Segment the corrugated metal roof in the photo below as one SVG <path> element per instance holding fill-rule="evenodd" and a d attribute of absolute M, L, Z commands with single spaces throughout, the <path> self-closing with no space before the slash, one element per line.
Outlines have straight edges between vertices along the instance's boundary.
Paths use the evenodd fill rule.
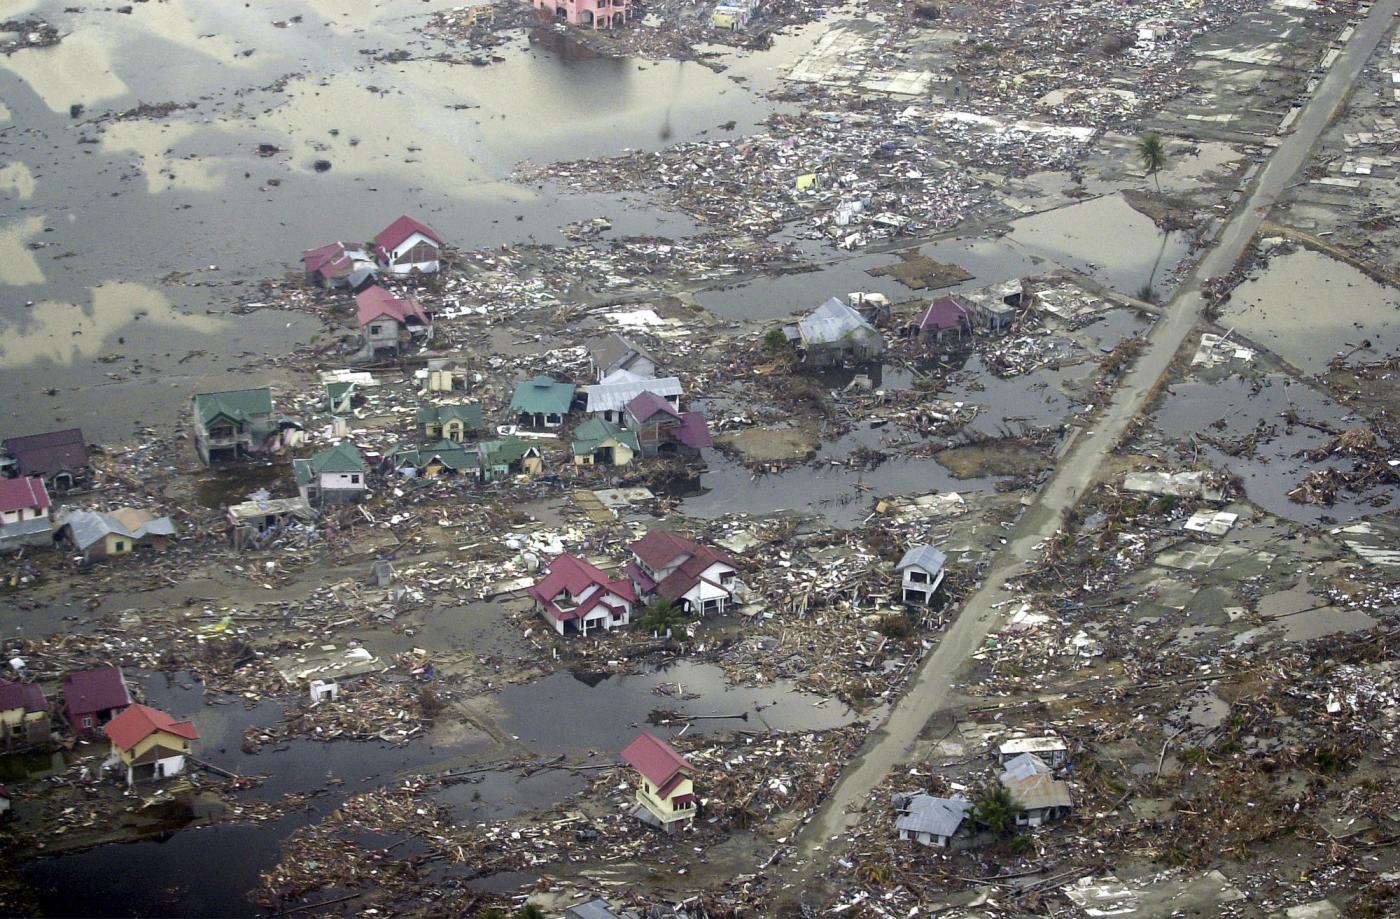
<path fill-rule="evenodd" d="M 946 562 L 946 554 L 931 546 L 921 545 L 913 547 L 906 552 L 896 567 L 896 571 L 901 572 L 910 567 L 918 567 L 934 575 L 943 569 Z"/>
<path fill-rule="evenodd" d="M 832 298 L 799 321 L 797 327 L 805 345 L 836 343 L 850 336 L 863 337 L 871 335 L 878 336 L 878 332 L 855 310 L 838 299 Z"/>
<path fill-rule="evenodd" d="M 604 382 L 587 387 L 587 404 L 586 409 L 589 413 L 608 411 L 621 411 L 632 399 L 645 392 L 650 392 L 663 397 L 679 397 L 683 391 L 680 381 L 675 376 L 655 379 L 639 379 L 634 381 Z"/>
<path fill-rule="evenodd" d="M 972 807 L 971 802 L 961 798 L 947 799 L 920 793 L 909 798 L 903 808 L 907 812 L 896 820 L 896 829 L 947 837 L 953 836 L 961 825 L 967 813 Z"/>

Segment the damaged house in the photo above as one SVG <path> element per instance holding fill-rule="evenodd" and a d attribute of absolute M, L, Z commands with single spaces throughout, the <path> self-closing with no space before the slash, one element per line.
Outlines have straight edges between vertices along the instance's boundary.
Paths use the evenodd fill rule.
<path fill-rule="evenodd" d="M 735 601 L 737 565 L 729 556 L 676 534 L 657 529 L 649 532 L 630 547 L 632 558 L 624 569 L 640 597 L 661 597 L 691 615 L 723 614 Z"/>
<path fill-rule="evenodd" d="M 13 479 L 0 479 L 0 553 L 16 551 L 25 546 L 42 547 L 52 545 L 54 536 L 51 514 L 51 501 L 42 478 L 21 476 Z"/>
<path fill-rule="evenodd" d="M 356 359 L 369 361 L 400 356 L 431 341 L 433 336 L 432 317 L 415 298 L 395 296 L 383 287 L 371 286 L 356 294 L 357 318 L 364 344 Z"/>
<path fill-rule="evenodd" d="M 586 390 L 586 412 L 610 423 L 624 423 L 626 405 L 642 393 L 652 393 L 662 398 L 678 411 L 683 390 L 679 379 L 675 377 L 656 378 L 644 377 L 627 370 L 619 370 L 611 374 L 599 383 L 588 386 Z"/>
<path fill-rule="evenodd" d="M 9 438 L 3 442 L 4 460 L 0 460 L 0 472 L 9 477 L 19 476 L 40 478 L 51 493 L 61 493 L 87 484 L 90 478 L 91 466 L 87 448 L 81 430 L 77 428 Z"/>
<path fill-rule="evenodd" d="M 601 383 L 618 372 L 625 371 L 637 378 L 653 378 L 659 366 L 655 358 L 645 349 L 617 335 L 611 335 L 589 343 L 587 347 L 591 368 L 597 382 Z"/>
<path fill-rule="evenodd" d="M 103 731 L 111 742 L 111 760 L 120 763 L 125 770 L 128 787 L 133 787 L 138 777 L 157 781 L 183 773 L 191 750 L 191 741 L 198 739 L 198 732 L 192 721 L 177 721 L 165 712 L 140 704 L 133 704 L 104 726 Z"/>
<path fill-rule="evenodd" d="M 636 794 L 637 804 L 630 814 L 643 822 L 669 833 L 690 826 L 696 817 L 697 802 L 693 787 L 694 767 L 670 745 L 643 731 L 621 753 L 622 758 L 637 771 L 639 780 Z"/>
<path fill-rule="evenodd" d="M 622 27 L 631 17 L 630 0 L 535 0 L 534 6 L 544 15 L 558 22 L 566 22 L 572 25 L 598 30 Z"/>
<path fill-rule="evenodd" d="M 256 497 L 248 501 L 229 506 L 227 512 L 231 543 L 236 549 L 257 548 L 278 535 L 294 527 L 308 528 L 314 523 L 316 514 L 303 497 L 289 498 Z"/>
<path fill-rule="evenodd" d="M 913 841 L 929 847 L 948 848 L 964 843 L 972 837 L 970 814 L 973 808 L 973 803 L 962 797 L 942 798 L 920 792 L 909 794 L 895 794 L 893 803 L 897 814 L 895 825 L 900 840 Z"/>
<path fill-rule="evenodd" d="M 203 464 L 209 465 L 219 461 L 236 460 L 248 455 L 266 452 L 282 426 L 280 420 L 275 417 L 271 389 L 264 388 L 202 393 L 193 395 L 193 429 L 196 449 Z"/>
<path fill-rule="evenodd" d="M 974 313 L 972 307 L 959 297 L 953 296 L 940 299 L 930 304 L 920 316 L 915 326 L 914 333 L 925 346 L 943 342 L 948 336 L 958 341 L 971 334 L 974 327 Z"/>
<path fill-rule="evenodd" d="M 945 572 L 946 554 L 931 546 L 921 545 L 913 547 L 906 552 L 896 567 L 896 571 L 901 577 L 901 598 L 903 603 L 926 605 L 931 603 L 944 578 Z"/>
<path fill-rule="evenodd" d="M 680 412 L 665 399 L 651 392 L 643 392 L 627 403 L 624 415 L 625 427 L 635 433 L 644 456 L 675 455 L 698 457 L 701 449 L 713 445 L 706 416 L 700 411 Z"/>
<path fill-rule="evenodd" d="M 797 347 L 803 363 L 815 367 L 827 367 L 871 362 L 880 358 L 884 349 L 883 338 L 877 329 L 857 310 L 836 298 L 832 298 L 793 325 L 783 329 L 786 339 Z"/>
<path fill-rule="evenodd" d="M 477 448 L 467 448 L 449 439 L 443 439 L 435 445 L 424 447 L 406 447 L 393 451 L 386 455 L 380 467 L 388 474 L 403 478 L 435 478 L 447 475 L 466 475 L 474 477 L 480 475 L 480 456 Z"/>
<path fill-rule="evenodd" d="M 309 504 L 318 506 L 326 504 L 354 502 L 360 500 L 367 488 L 365 464 L 359 450 L 351 442 L 345 441 L 335 446 L 317 453 L 310 459 L 293 459 L 293 473 L 302 498 Z"/>
<path fill-rule="evenodd" d="M 384 270 L 395 275 L 426 274 L 435 273 L 439 270 L 441 255 L 444 244 L 442 238 L 433 229 L 405 214 L 397 219 L 377 235 L 374 240 L 374 252 Z"/>
<path fill-rule="evenodd" d="M 516 385 L 509 407 L 509 412 L 521 427 L 547 430 L 559 428 L 572 409 L 576 388 L 574 384 L 560 382 L 542 374 Z"/>
<path fill-rule="evenodd" d="M 173 523 L 168 516 L 157 516 L 149 511 L 133 508 L 121 508 L 110 512 L 98 512 L 77 509 L 61 511 L 57 519 L 61 534 L 82 557 L 84 561 L 110 558 L 129 554 L 138 547 L 148 547 L 163 551 L 175 532 Z"/>
<path fill-rule="evenodd" d="M 69 672 L 62 678 L 63 718 L 79 736 L 92 735 L 133 703 L 121 669 L 115 665 L 82 671 Z"/>
<path fill-rule="evenodd" d="M 420 432 L 424 439 L 434 441 L 446 439 L 460 444 L 479 435 L 483 428 L 483 414 L 481 406 L 475 403 L 460 403 L 456 404 L 431 404 L 420 408 L 416 416 Z"/>
<path fill-rule="evenodd" d="M 6 749 L 15 749 L 47 743 L 50 738 L 50 718 L 49 707 L 42 689 L 37 683 L 0 680 L 0 731 L 3 735 L 3 744 Z"/>
<path fill-rule="evenodd" d="M 1055 779 L 1051 767 L 1033 753 L 1022 753 L 1007 761 L 999 781 L 1018 805 L 1015 817 L 1016 825 L 1034 827 L 1071 814 L 1073 807 L 1069 784 Z"/>
<path fill-rule="evenodd" d="M 481 442 L 477 447 L 480 465 L 480 475 L 484 481 L 490 482 L 512 475 L 535 475 L 543 472 L 543 454 L 539 445 L 514 436 L 498 440 Z"/>
<path fill-rule="evenodd" d="M 611 580 L 595 566 L 580 558 L 565 554 L 555 558 L 547 568 L 545 577 L 527 590 L 542 616 L 559 635 L 587 635 L 594 631 L 625 627 L 630 623 L 630 615 L 637 598 L 632 585 L 626 580 Z"/>
<path fill-rule="evenodd" d="M 303 252 L 302 258 L 307 282 L 327 289 L 348 288 L 355 293 L 375 280 L 377 264 L 370 252 L 362 246 L 351 246 L 339 241 L 331 244 Z"/>
<path fill-rule="evenodd" d="M 573 432 L 572 449 L 574 464 L 580 466 L 627 466 L 642 452 L 636 434 L 608 421 L 594 417 L 580 424 Z"/>

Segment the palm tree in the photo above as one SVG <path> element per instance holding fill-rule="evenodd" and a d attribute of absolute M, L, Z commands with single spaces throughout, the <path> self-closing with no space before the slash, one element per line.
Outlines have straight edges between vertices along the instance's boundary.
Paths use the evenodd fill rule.
<path fill-rule="evenodd" d="M 998 785 L 987 788 L 979 797 L 975 805 L 973 813 L 975 819 L 997 835 L 1007 835 L 1014 826 L 1016 814 L 1023 809 L 1020 804 L 1005 787 Z"/>
<path fill-rule="evenodd" d="M 1159 173 L 1166 165 L 1168 158 L 1165 144 L 1160 134 L 1154 131 L 1143 135 L 1137 145 L 1137 152 L 1145 170 L 1153 179 L 1157 192 L 1161 194 Z M 1139 293 L 1141 299 L 1149 301 L 1155 299 L 1154 285 L 1156 272 L 1164 255 L 1167 238 L 1166 230 L 1164 228 L 1160 248 L 1146 284 Z"/>
<path fill-rule="evenodd" d="M 645 631 L 661 634 L 668 634 L 683 641 L 687 636 L 687 618 L 683 611 L 666 599 L 658 597 L 652 600 L 647 606 L 643 615 L 637 620 L 637 626 Z"/>
<path fill-rule="evenodd" d="M 1148 175 L 1152 176 L 1158 192 L 1160 193 L 1160 185 L 1158 174 L 1166 165 L 1168 157 L 1164 141 L 1158 132 L 1149 132 L 1140 138 L 1136 150 Z"/>

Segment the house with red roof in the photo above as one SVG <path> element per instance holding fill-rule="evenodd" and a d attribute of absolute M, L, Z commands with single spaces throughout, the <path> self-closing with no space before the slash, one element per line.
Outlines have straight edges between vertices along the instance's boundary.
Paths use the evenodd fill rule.
<path fill-rule="evenodd" d="M 527 590 L 541 614 L 560 635 L 586 635 L 599 630 L 608 630 L 628 625 L 637 596 L 632 584 L 623 579 L 611 580 L 597 567 L 575 556 L 564 554 L 554 559 L 547 568 L 545 577 Z"/>
<path fill-rule="evenodd" d="M 693 786 L 694 767 L 670 745 L 644 731 L 621 752 L 622 758 L 637 771 L 639 778 L 636 796 L 639 805 L 630 813 L 643 822 L 669 832 L 689 826 L 695 819 L 697 807 Z"/>
<path fill-rule="evenodd" d="M 413 297 L 398 297 L 382 287 L 376 285 L 365 288 L 356 294 L 357 318 L 364 340 L 364 347 L 360 355 L 362 359 L 373 360 L 382 357 L 394 357 L 432 340 L 433 331 L 431 314 Z"/>
<path fill-rule="evenodd" d="M 374 252 L 385 271 L 397 275 L 408 275 L 414 273 L 436 273 L 439 269 L 443 239 L 433 229 L 410 216 L 401 216 L 374 238 Z"/>
<path fill-rule="evenodd" d="M 374 256 L 361 245 L 351 245 L 338 241 L 331 244 L 304 251 L 302 257 L 307 281 L 327 289 L 348 287 L 353 291 L 359 290 L 374 277 L 377 266 Z"/>
<path fill-rule="evenodd" d="M 624 568 L 639 597 L 661 597 L 692 615 L 723 614 L 735 601 L 737 563 L 728 555 L 668 531 L 655 529 L 631 545 L 632 558 Z"/>
<path fill-rule="evenodd" d="M 965 334 L 970 334 L 974 326 L 975 314 L 971 306 L 959 297 L 951 296 L 932 302 L 921 315 L 916 324 L 916 335 L 925 343 L 942 341 L 945 336 L 953 336 L 960 341 Z"/>
<path fill-rule="evenodd" d="M 623 416 L 625 428 L 635 432 L 644 456 L 669 455 L 698 456 L 701 448 L 713 446 L 705 414 L 698 411 L 681 412 L 666 399 L 652 392 L 642 392 L 626 404 Z"/>
<path fill-rule="evenodd" d="M 48 704 L 41 687 L 37 683 L 0 680 L 0 731 L 3 735 L 3 747 L 13 749 L 46 743 L 50 736 L 50 718 Z"/>
<path fill-rule="evenodd" d="M 192 742 L 200 737 L 192 721 L 178 721 L 165 712 L 140 704 L 133 704 L 102 728 L 111 742 L 111 757 L 125 767 L 129 788 L 140 777 L 157 780 L 184 773 Z"/>
<path fill-rule="evenodd" d="M 63 716 L 73 730 L 80 735 L 93 735 L 133 703 L 120 668 L 115 666 L 66 673 L 61 684 L 64 701 Z"/>
<path fill-rule="evenodd" d="M 35 476 L 22 476 L 12 479 L 0 478 L 0 553 L 16 551 L 22 547 L 52 545 L 54 537 L 50 497 L 42 479 Z"/>

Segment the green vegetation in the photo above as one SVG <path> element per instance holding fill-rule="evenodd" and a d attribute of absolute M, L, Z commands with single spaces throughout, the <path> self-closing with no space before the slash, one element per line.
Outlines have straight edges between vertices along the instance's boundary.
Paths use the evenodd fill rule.
<path fill-rule="evenodd" d="M 641 616 L 636 622 L 636 628 L 664 636 L 668 631 L 672 637 L 682 641 L 688 638 L 688 619 L 682 611 L 669 601 L 662 598 L 656 598 L 649 603 Z"/>
<path fill-rule="evenodd" d="M 1006 788 L 998 785 L 984 790 L 977 800 L 973 812 L 974 818 L 981 824 L 997 835 L 1008 835 L 1014 828 L 1016 814 L 1023 808 Z"/>

